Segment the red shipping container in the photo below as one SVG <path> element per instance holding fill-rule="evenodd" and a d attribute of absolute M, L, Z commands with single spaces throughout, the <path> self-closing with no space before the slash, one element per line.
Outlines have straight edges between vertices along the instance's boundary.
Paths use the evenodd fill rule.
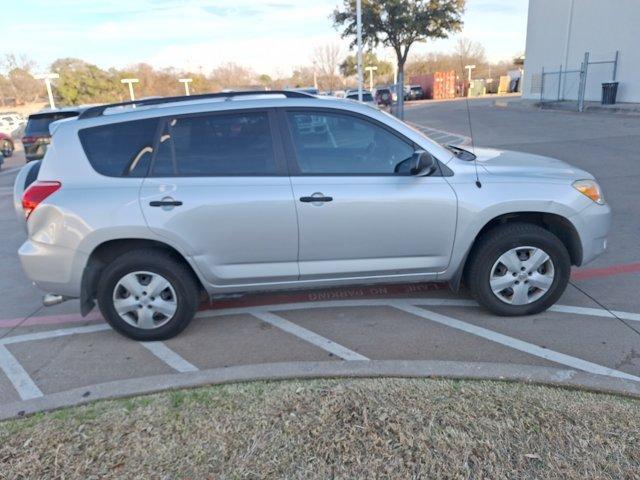
<path fill-rule="evenodd" d="M 418 85 L 422 87 L 424 94 L 423 99 L 433 99 L 434 74 L 422 74 L 420 75 L 411 76 L 409 81 L 410 85 Z"/>
<path fill-rule="evenodd" d="M 453 71 L 437 72 L 434 74 L 433 93 L 433 99 L 451 99 L 456 97 L 456 72 L 452 70 Z"/>

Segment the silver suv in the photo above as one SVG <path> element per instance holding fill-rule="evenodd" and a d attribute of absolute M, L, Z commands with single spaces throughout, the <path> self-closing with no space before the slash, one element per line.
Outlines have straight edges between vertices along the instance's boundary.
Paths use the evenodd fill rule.
<path fill-rule="evenodd" d="M 540 312 L 558 300 L 568 283 L 571 266 L 587 263 L 605 250 L 611 214 L 592 175 L 557 160 L 529 154 L 476 149 L 477 158 L 467 150 L 439 145 L 405 123 L 377 109 L 355 102 L 287 91 L 262 93 L 240 92 L 147 100 L 88 108 L 76 118 L 58 121 L 51 126 L 53 140 L 41 165 L 26 165 L 15 183 L 16 207 L 28 230 L 28 239 L 18 251 L 26 275 L 47 293 L 47 303 L 79 297 L 83 316 L 97 303 L 106 320 L 118 331 L 137 340 L 167 339 L 185 328 L 203 300 L 229 293 L 386 282 L 448 281 L 456 290 L 463 280 L 479 303 L 498 315 L 525 315 Z"/>

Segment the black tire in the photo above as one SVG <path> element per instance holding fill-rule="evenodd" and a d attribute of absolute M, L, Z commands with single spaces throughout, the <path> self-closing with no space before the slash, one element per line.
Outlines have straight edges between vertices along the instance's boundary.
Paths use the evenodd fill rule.
<path fill-rule="evenodd" d="M 466 273 L 466 281 L 474 298 L 482 305 L 495 314 L 502 316 L 514 316 L 535 314 L 546 310 L 558 300 L 564 292 L 570 278 L 571 264 L 569 253 L 560 239 L 550 232 L 537 225 L 525 223 L 514 223 L 496 227 L 485 233 L 478 241 L 470 257 Z M 551 285 L 544 295 L 531 303 L 522 305 L 512 305 L 501 300 L 493 293 L 489 282 L 492 268 L 500 256 L 511 249 L 525 246 L 540 248 L 546 252 L 553 263 L 554 269 L 554 277 Z"/>
<path fill-rule="evenodd" d="M 0 143 L 0 150 L 5 157 L 8 158 L 12 156 L 14 150 L 14 146 L 13 143 L 6 139 L 3 139 Z"/>
<path fill-rule="evenodd" d="M 106 266 L 101 275 L 97 289 L 97 298 L 99 307 L 102 314 L 107 321 L 115 330 L 132 339 L 142 341 L 164 340 L 175 336 L 185 329 L 196 313 L 199 303 L 199 288 L 197 282 L 189 268 L 172 256 L 159 250 L 149 249 L 137 249 L 122 255 Z M 166 324 L 152 329 L 145 329 L 136 327 L 128 323 L 116 312 L 113 301 L 113 293 L 117 283 L 126 275 L 137 271 L 143 271 L 155 273 L 164 277 L 172 286 L 176 295 L 177 308 L 174 314 Z"/>

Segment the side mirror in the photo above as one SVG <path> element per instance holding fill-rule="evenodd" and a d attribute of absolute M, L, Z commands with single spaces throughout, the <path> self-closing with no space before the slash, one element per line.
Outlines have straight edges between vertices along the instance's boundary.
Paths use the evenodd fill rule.
<path fill-rule="evenodd" d="M 419 150 L 413 153 L 411 160 L 411 165 L 410 174 L 414 176 L 427 176 L 432 174 L 437 168 L 437 163 L 435 159 L 432 155 L 427 152 L 423 150 Z"/>

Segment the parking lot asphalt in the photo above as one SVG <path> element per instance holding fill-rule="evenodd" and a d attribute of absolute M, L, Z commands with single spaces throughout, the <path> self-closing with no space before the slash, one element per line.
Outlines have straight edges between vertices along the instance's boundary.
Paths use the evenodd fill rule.
<path fill-rule="evenodd" d="M 557 305 L 547 312 L 530 317 L 506 318 L 493 316 L 477 306 L 464 291 L 454 296 L 444 285 L 397 285 L 259 294 L 219 300 L 200 312 L 190 327 L 177 338 L 164 342 L 138 343 L 119 336 L 106 325 L 96 311 L 84 319 L 79 316 L 77 302 L 71 301 L 46 309 L 41 306 L 41 294 L 23 275 L 16 253 L 25 236 L 13 213 L 11 188 L 16 172 L 11 170 L 25 161 L 18 151 L 0 171 L 0 260 L 2 267 L 0 309 L 0 418 L 97 398 L 157 390 L 212 381 L 316 375 L 416 374 L 525 379 L 612 389 L 632 393 L 640 391 L 640 214 L 636 182 L 640 181 L 640 117 L 497 108 L 488 100 L 471 100 L 470 105 L 475 145 L 512 149 L 557 157 L 592 172 L 601 181 L 615 217 L 608 251 L 591 265 L 575 270 L 572 283 Z M 409 104 L 405 118 L 442 142 L 465 143 L 470 136 L 465 101 Z"/>

